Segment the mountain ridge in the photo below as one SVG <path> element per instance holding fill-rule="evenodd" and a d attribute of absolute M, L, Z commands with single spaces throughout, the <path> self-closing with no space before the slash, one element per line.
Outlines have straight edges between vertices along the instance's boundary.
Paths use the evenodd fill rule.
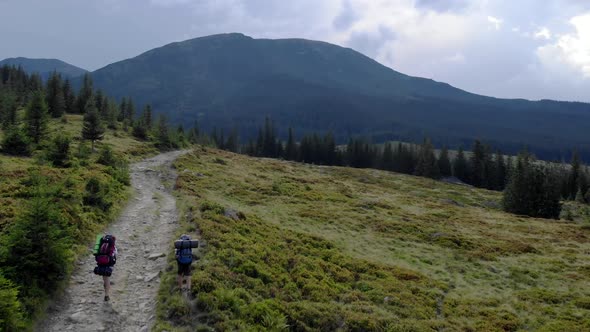
<path fill-rule="evenodd" d="M 289 126 L 299 135 L 313 131 L 332 131 L 341 143 L 351 136 L 364 135 L 378 142 L 388 139 L 418 141 L 429 135 L 438 145 L 465 146 L 477 137 L 509 152 L 515 152 L 526 145 L 543 157 L 553 159 L 561 157 L 574 147 L 590 157 L 590 143 L 583 133 L 582 123 L 590 123 L 590 104 L 544 100 L 506 99 L 479 95 L 430 79 L 410 76 L 396 71 L 354 50 L 325 42 L 294 38 L 284 39 L 257 39 L 238 33 L 230 33 L 202 37 L 171 43 L 146 51 L 135 57 L 110 64 L 91 73 L 96 86 L 116 97 L 131 96 L 139 105 L 150 103 L 156 112 L 165 113 L 173 123 L 191 124 L 197 119 L 208 131 L 215 127 L 228 130 L 238 125 L 243 138 L 253 138 L 265 116 L 271 116 L 283 136 Z"/>
<path fill-rule="evenodd" d="M 38 58 L 16 57 L 0 60 L 0 66 L 5 65 L 21 66 L 28 73 L 39 73 L 42 79 L 46 79 L 55 71 L 67 77 L 72 78 L 80 76 L 89 71 L 70 64 L 62 60 L 50 58 Z"/>

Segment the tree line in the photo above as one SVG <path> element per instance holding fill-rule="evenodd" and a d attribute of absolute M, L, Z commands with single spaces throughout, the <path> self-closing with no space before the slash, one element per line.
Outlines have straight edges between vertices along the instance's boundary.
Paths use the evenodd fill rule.
<path fill-rule="evenodd" d="M 219 148 L 258 157 L 278 158 L 286 160 L 323 165 L 346 166 L 360 168 L 373 168 L 435 179 L 459 180 L 463 183 L 488 190 L 503 191 L 503 206 L 506 211 L 524 215 L 548 218 L 559 218 L 562 200 L 575 200 L 581 203 L 590 203 L 590 175 L 586 166 L 582 164 L 579 154 L 574 151 L 570 165 L 544 162 L 538 160 L 525 150 L 517 156 L 508 156 L 475 139 L 470 151 L 466 151 L 462 148 L 452 153 L 444 145 L 441 150 L 436 150 L 432 142 L 427 138 L 420 145 L 401 143 L 372 144 L 365 138 L 351 138 L 345 146 L 337 146 L 333 135 L 329 133 L 322 135 L 315 133 L 303 136 L 297 141 L 292 129 L 288 129 L 287 141 L 280 140 L 273 121 L 267 117 L 260 128 L 256 139 L 240 146 L 236 128 L 227 138 L 216 129 L 212 132 L 213 142 Z"/>
<path fill-rule="evenodd" d="M 151 105 L 144 105 L 141 112 L 137 112 L 135 102 L 130 98 L 122 98 L 119 102 L 103 93 L 100 89 L 94 89 L 90 75 L 85 74 L 79 92 L 75 92 L 69 79 L 63 79 L 59 73 L 54 72 L 44 85 L 38 74 L 27 74 L 21 67 L 5 66 L 0 67 L 0 125 L 4 132 L 0 150 L 5 154 L 26 156 L 37 150 L 43 150 L 47 144 L 49 119 L 54 118 L 67 122 L 66 114 L 82 114 L 84 123 L 80 136 L 91 143 L 93 151 L 95 142 L 102 140 L 106 129 L 123 130 L 142 140 L 151 141 L 160 149 L 172 149 L 186 146 L 189 137 L 185 135 L 182 126 L 174 131 L 163 113 L 155 120 Z M 62 142 L 69 138 L 59 137 Z M 24 115 L 19 115 L 22 108 Z"/>

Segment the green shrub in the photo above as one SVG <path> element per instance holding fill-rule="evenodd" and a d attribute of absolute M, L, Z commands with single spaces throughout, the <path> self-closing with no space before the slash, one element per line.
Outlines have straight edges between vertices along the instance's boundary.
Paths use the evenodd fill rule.
<path fill-rule="evenodd" d="M 101 149 L 99 153 L 99 156 L 97 160 L 97 163 L 107 166 L 115 167 L 119 164 L 118 163 L 117 159 L 111 148 L 111 147 L 104 145 Z"/>
<path fill-rule="evenodd" d="M 67 233 L 64 229 L 63 218 L 54 202 L 39 191 L 38 196 L 32 198 L 16 222 L 12 226 L 0 239 L 1 246 L 0 253 L 0 261 L 5 277 L 21 287 L 20 299 L 25 306 L 25 310 L 30 314 L 40 305 L 46 296 L 55 291 L 58 282 L 64 278 L 70 266 L 72 254 L 70 250 L 71 244 Z"/>
<path fill-rule="evenodd" d="M 23 317 L 20 303 L 18 299 L 18 291 L 15 285 L 9 280 L 0 275 L 0 331 L 16 331 L 24 328 Z"/>
<path fill-rule="evenodd" d="M 30 155 L 30 145 L 29 141 L 27 137 L 22 130 L 17 127 L 15 127 L 7 131 L 2 142 L 2 151 L 7 154 L 11 155 L 20 156 L 26 156 Z"/>
<path fill-rule="evenodd" d="M 92 176 L 88 181 L 85 187 L 86 193 L 83 199 L 84 204 L 89 206 L 93 206 L 97 207 L 106 212 L 112 206 L 112 202 L 111 202 L 106 199 L 107 195 L 106 190 L 103 185 L 98 178 Z"/>
<path fill-rule="evenodd" d="M 70 148 L 71 140 L 68 136 L 62 135 L 57 135 L 52 141 L 49 147 L 47 154 L 47 158 L 54 166 L 61 167 L 70 167 Z"/>

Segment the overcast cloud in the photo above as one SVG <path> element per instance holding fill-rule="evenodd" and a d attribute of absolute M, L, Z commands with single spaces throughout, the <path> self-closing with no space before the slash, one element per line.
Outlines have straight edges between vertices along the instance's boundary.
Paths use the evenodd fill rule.
<path fill-rule="evenodd" d="M 0 45 L 0 58 L 19 56 L 57 58 L 89 70 L 94 70 L 113 62 L 132 57 L 150 49 L 173 42 L 216 33 L 239 32 L 255 37 L 268 38 L 296 37 L 326 41 L 355 49 L 400 72 L 442 81 L 472 92 L 499 97 L 590 101 L 590 1 L 582 0 L 301 0 L 286 1 L 266 0 L 97 0 L 91 1 L 69 0 L 0 0 L 0 28 L 3 33 Z"/>

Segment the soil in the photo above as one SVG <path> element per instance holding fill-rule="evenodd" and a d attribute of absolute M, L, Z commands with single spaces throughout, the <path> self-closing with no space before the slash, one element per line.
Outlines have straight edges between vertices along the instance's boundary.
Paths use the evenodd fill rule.
<path fill-rule="evenodd" d="M 46 319 L 37 325 L 36 331 L 149 331 L 155 320 L 156 299 L 161 275 L 167 264 L 167 256 L 173 252 L 173 243 L 178 223 L 178 216 L 175 199 L 170 188 L 166 188 L 165 183 L 173 183 L 176 175 L 170 164 L 183 152 L 176 151 L 161 154 L 130 166 L 131 180 L 134 194 L 129 203 L 116 221 L 109 226 L 105 232 L 116 236 L 116 243 L 118 250 L 117 262 L 111 277 L 111 288 L 110 301 L 105 303 L 102 277 L 94 274 L 95 261 L 90 244 L 88 254 L 81 258 L 63 295 L 50 305 L 46 314 Z"/>

